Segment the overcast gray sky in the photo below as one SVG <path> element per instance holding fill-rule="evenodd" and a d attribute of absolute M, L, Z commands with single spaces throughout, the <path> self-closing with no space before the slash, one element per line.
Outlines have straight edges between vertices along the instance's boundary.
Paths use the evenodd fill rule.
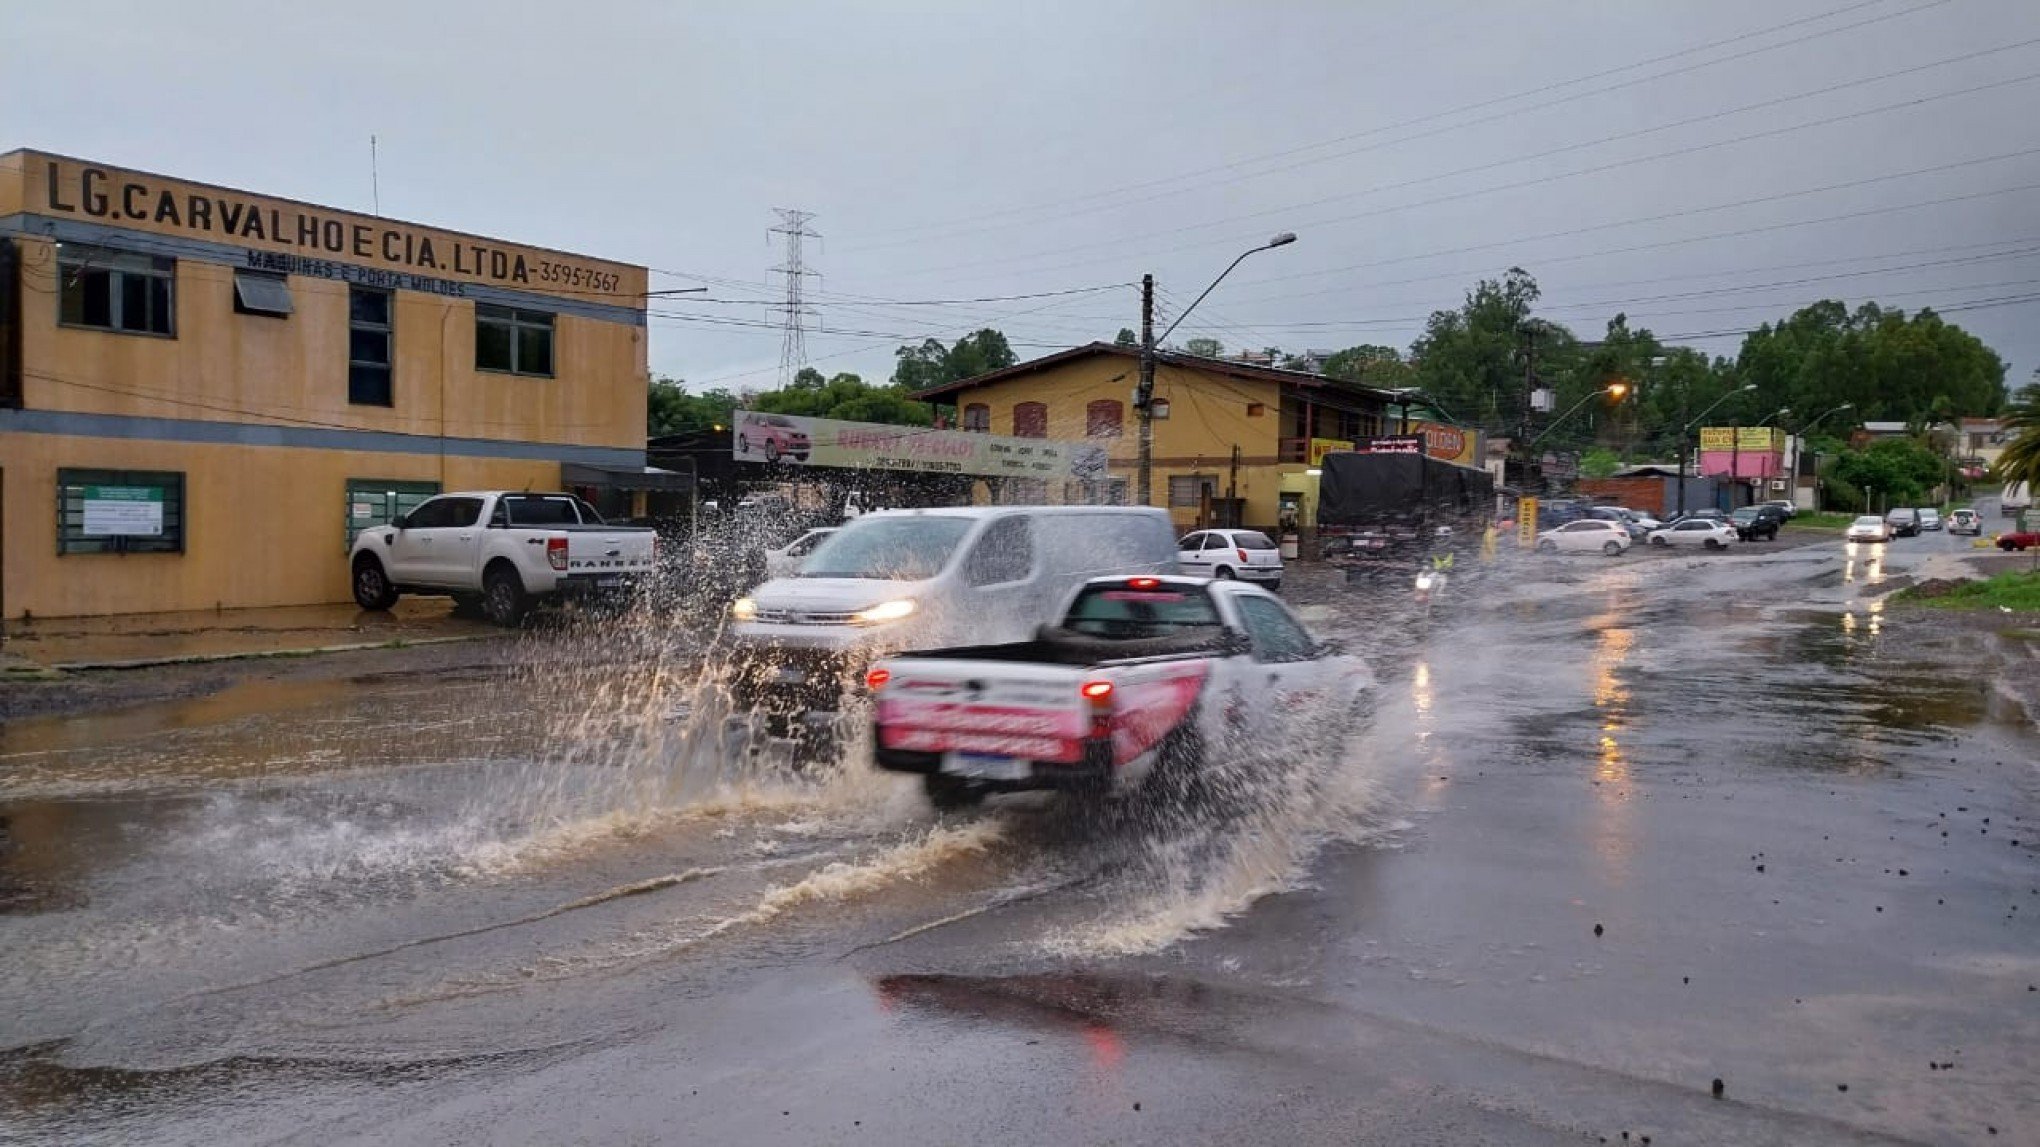
<path fill-rule="evenodd" d="M 1521 264 L 1541 282 L 1545 314 L 1593 338 L 1613 312 L 1716 353 L 1733 354 L 1732 333 L 1824 296 L 1944 310 L 2007 358 L 2014 388 L 2040 367 L 2040 301 L 2040 268 L 2040 3 L 2035 0 L 1529 0 L 939 3 L 387 2 L 311 5 L 194 0 L 180 5 L 10 0 L 0 25 L 0 149 L 24 145 L 358 210 L 370 208 L 369 135 L 379 136 L 381 205 L 386 215 L 651 265 L 655 289 L 711 284 L 716 302 L 655 303 L 652 366 L 695 386 L 770 387 L 778 372 L 772 208 L 814 211 L 817 310 L 806 344 L 815 366 L 885 378 L 899 342 L 999 326 L 1025 357 L 1137 325 L 1134 288 L 966 304 L 900 306 L 1160 280 L 1166 321 L 1239 251 L 1285 229 L 1301 241 L 1251 258 L 1179 331 L 1237 345 L 1332 348 L 1373 341 L 1406 347 L 1430 310 L 1455 305 L 1471 282 Z"/>

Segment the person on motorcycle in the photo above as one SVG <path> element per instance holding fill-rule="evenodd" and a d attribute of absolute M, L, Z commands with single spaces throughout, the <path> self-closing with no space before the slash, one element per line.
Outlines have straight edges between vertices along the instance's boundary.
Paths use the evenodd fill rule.
<path fill-rule="evenodd" d="M 1454 554 L 1450 552 L 1438 555 L 1433 555 L 1429 560 L 1431 571 L 1435 573 L 1447 573 L 1453 568 L 1454 560 Z"/>

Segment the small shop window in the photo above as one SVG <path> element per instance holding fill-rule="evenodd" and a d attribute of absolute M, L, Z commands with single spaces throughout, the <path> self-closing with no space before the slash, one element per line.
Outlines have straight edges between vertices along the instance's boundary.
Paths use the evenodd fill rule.
<path fill-rule="evenodd" d="M 58 262 L 60 325 L 125 333 L 174 336 L 175 259 L 69 242 L 60 244 Z"/>
<path fill-rule="evenodd" d="M 349 290 L 350 322 L 349 355 L 349 403 L 356 405 L 393 406 L 393 293 L 387 290 L 351 286 Z"/>
<path fill-rule="evenodd" d="M 985 404 L 968 404 L 963 411 L 963 429 L 968 432 L 990 433 L 990 407 Z"/>
<path fill-rule="evenodd" d="M 1168 490 L 1169 506 L 1173 508 L 1197 509 L 1202 507 L 1204 498 L 1215 495 L 1216 479 L 1214 475 L 1192 475 L 1174 475 L 1169 478 Z"/>
<path fill-rule="evenodd" d="M 554 373 L 554 314 L 482 303 L 476 305 L 476 369 L 550 378 Z"/>
<path fill-rule="evenodd" d="M 58 555 L 98 553 L 182 553 L 185 549 L 184 473 L 85 469 L 59 469 L 57 480 Z"/>
<path fill-rule="evenodd" d="M 440 483 L 373 479 L 350 479 L 345 483 L 345 548 L 350 551 L 359 534 L 365 530 L 388 524 L 398 516 L 409 513 L 421 504 L 440 493 Z"/>
<path fill-rule="evenodd" d="M 286 275 L 243 269 L 234 272 L 235 310 L 240 313 L 286 318 L 293 313 L 293 304 Z"/>
<path fill-rule="evenodd" d="M 1048 406 L 1042 402 L 1020 402 L 1014 406 L 1012 416 L 1014 437 L 1026 438 L 1046 438 L 1048 431 Z"/>

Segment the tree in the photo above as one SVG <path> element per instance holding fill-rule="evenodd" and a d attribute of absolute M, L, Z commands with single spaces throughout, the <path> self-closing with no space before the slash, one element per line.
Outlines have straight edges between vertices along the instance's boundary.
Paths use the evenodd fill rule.
<path fill-rule="evenodd" d="M 1606 478 L 1612 476 L 1621 469 L 1623 464 L 1620 456 L 1609 449 L 1597 447 L 1585 453 L 1579 461 L 1579 471 L 1582 476 L 1588 478 Z"/>
<path fill-rule="evenodd" d="M 1416 384 L 1460 417 L 1494 431 L 1514 430 L 1524 403 L 1524 364 L 1520 356 L 1525 345 L 1535 345 L 1541 374 L 1566 365 L 1574 339 L 1564 327 L 1531 318 L 1531 308 L 1540 294 L 1534 278 L 1520 268 L 1511 267 L 1502 280 L 1481 280 L 1456 310 L 1434 312 L 1411 349 Z"/>
<path fill-rule="evenodd" d="M 683 380 L 662 377 L 653 379 L 648 393 L 647 432 L 650 437 L 703 431 L 730 424 L 732 412 L 740 405 L 737 397 L 726 389 L 713 389 L 698 395 L 687 392 Z"/>
<path fill-rule="evenodd" d="M 2040 382 L 2025 386 L 2002 412 L 2002 422 L 2008 437 L 2007 445 L 1990 472 L 1993 480 L 2007 483 L 2024 482 L 2031 486 L 2040 484 Z"/>
<path fill-rule="evenodd" d="M 1018 361 L 1005 336 L 995 329 L 985 328 L 961 339 L 948 348 L 938 339 L 928 339 L 918 346 L 901 346 L 896 352 L 896 366 L 891 380 L 894 387 L 906 392 L 917 392 L 1012 366 Z"/>
<path fill-rule="evenodd" d="M 1841 301 L 1827 300 L 1803 308 L 1776 325 L 1766 324 L 1746 337 L 1736 362 L 1739 375 L 1757 385 L 1765 398 L 1809 417 L 1849 402 L 1858 419 L 1899 421 L 1920 427 L 1938 418 L 1965 414 L 1989 416 L 2004 405 L 2004 362 L 1976 337 L 1925 309 L 1912 316 L 1867 301 L 1851 313 Z"/>
<path fill-rule="evenodd" d="M 1415 371 L 1395 348 L 1381 345 L 1364 344 L 1335 352 L 1326 358 L 1322 369 L 1326 376 L 1384 389 L 1396 389 L 1414 385 Z"/>
<path fill-rule="evenodd" d="M 1184 345 L 1185 353 L 1193 356 L 1216 359 L 1224 357 L 1224 347 L 1220 340 L 1206 337 L 1189 338 Z"/>
<path fill-rule="evenodd" d="M 1875 495 L 1881 495 L 1886 506 L 1917 503 L 1945 478 L 1945 462 L 1925 445 L 1913 439 L 1894 438 L 1878 441 L 1861 451 L 1842 451 L 1829 471 L 1830 480 L 1855 492 L 1867 488 Z"/>
<path fill-rule="evenodd" d="M 1139 347 L 1139 338 L 1131 328 L 1121 328 L 1114 341 L 1115 346 L 1128 347 Z"/>
<path fill-rule="evenodd" d="M 826 379 L 811 368 L 803 368 L 787 388 L 758 395 L 751 402 L 752 408 L 775 413 L 897 425 L 927 426 L 932 424 L 933 408 L 911 399 L 907 391 L 897 386 L 874 387 L 854 373 L 843 372 Z"/>

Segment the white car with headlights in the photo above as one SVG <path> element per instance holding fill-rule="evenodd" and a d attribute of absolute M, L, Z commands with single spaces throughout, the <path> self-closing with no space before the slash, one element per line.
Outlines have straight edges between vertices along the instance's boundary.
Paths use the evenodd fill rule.
<path fill-rule="evenodd" d="M 764 557 L 764 571 L 766 580 L 796 576 L 806 557 L 821 543 L 836 532 L 834 527 L 807 531 L 786 545 L 779 548 L 766 551 Z"/>
<path fill-rule="evenodd" d="M 1885 543 L 1891 540 L 1891 529 L 1884 517 L 1877 515 L 1865 515 L 1855 519 L 1845 531 L 1845 540 L 1851 542 L 1872 542 Z"/>
<path fill-rule="evenodd" d="M 1654 531 L 1648 535 L 1650 544 L 1657 547 L 1678 546 L 1703 546 L 1708 549 L 1725 549 L 1739 542 L 1739 534 L 1731 522 L 1710 518 L 1691 517 Z"/>
<path fill-rule="evenodd" d="M 1054 621 L 1084 582 L 1099 576 L 1176 573 L 1177 535 L 1165 510 L 1087 506 L 1018 506 L 896 510 L 865 514 L 828 537 L 805 558 L 797 574 L 768 581 L 731 605 L 730 696 L 737 712 L 757 718 L 764 736 L 827 741 L 869 663 L 883 656 L 915 650 L 1028 640 L 1040 625 Z"/>
<path fill-rule="evenodd" d="M 1581 552 L 1597 552 L 1613 557 L 1627 551 L 1633 543 L 1633 537 L 1624 522 L 1600 518 L 1586 518 L 1540 533 L 1536 548 L 1542 553 Z"/>

